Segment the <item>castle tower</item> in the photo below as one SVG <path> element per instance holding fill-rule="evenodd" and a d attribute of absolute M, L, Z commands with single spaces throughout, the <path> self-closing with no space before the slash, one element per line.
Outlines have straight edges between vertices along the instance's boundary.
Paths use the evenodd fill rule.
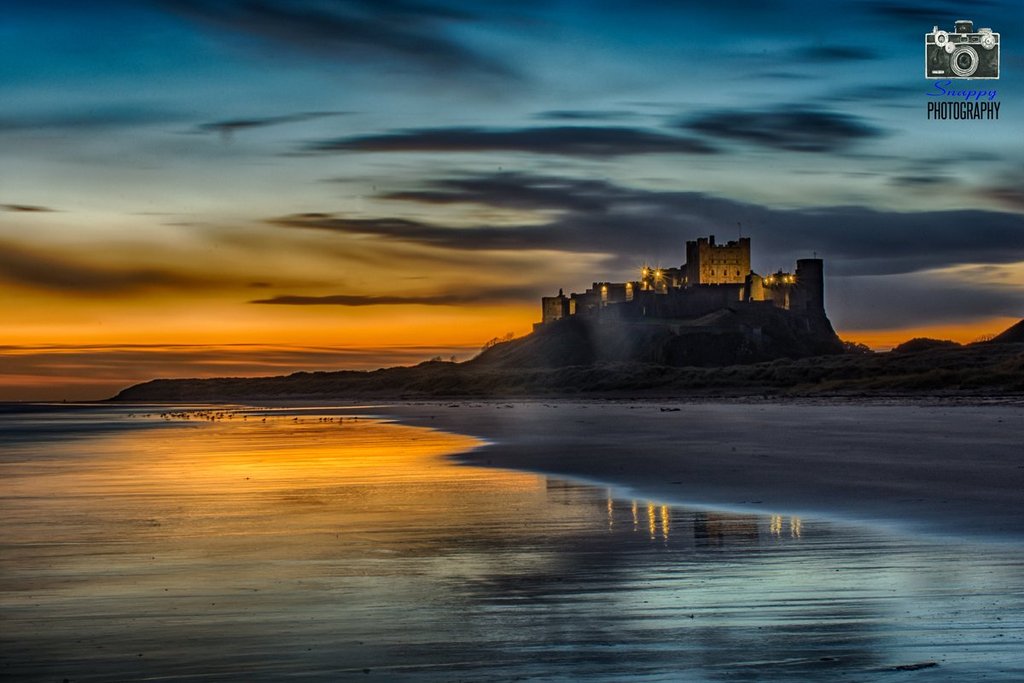
<path fill-rule="evenodd" d="M 744 292 L 743 300 L 748 301 L 765 301 L 764 281 L 762 277 L 756 273 L 750 272 L 745 279 Z"/>
<path fill-rule="evenodd" d="M 685 268 L 687 285 L 706 284 L 744 284 L 747 275 L 750 271 L 750 238 L 741 238 L 737 241 L 731 241 L 723 245 L 716 244 L 714 234 L 706 238 L 699 238 L 695 241 L 688 241 L 686 245 L 687 262 Z"/>
<path fill-rule="evenodd" d="M 796 283 L 792 293 L 790 309 L 797 312 L 814 313 L 824 315 L 823 259 L 813 258 L 811 259 L 801 259 L 797 261 L 796 276 Z"/>
<path fill-rule="evenodd" d="M 563 290 L 560 288 L 558 295 L 554 297 L 542 297 L 542 324 L 550 323 L 570 316 L 570 312 L 569 300 L 564 294 Z"/>

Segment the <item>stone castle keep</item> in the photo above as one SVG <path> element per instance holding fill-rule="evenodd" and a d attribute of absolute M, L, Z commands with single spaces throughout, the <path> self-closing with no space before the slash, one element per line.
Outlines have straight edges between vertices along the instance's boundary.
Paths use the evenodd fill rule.
<path fill-rule="evenodd" d="M 783 309 L 808 321 L 825 318 L 823 294 L 823 261 L 817 258 L 797 260 L 794 273 L 780 271 L 764 277 L 750 270 L 750 238 L 744 238 L 717 245 L 713 235 L 686 243 L 686 263 L 680 267 L 663 269 L 643 266 L 638 280 L 627 282 L 595 282 L 584 292 L 542 298 L 542 320 L 538 327 L 569 318 L 598 320 L 645 321 L 693 319 L 726 309 L 738 312 L 763 310 L 767 308 Z"/>

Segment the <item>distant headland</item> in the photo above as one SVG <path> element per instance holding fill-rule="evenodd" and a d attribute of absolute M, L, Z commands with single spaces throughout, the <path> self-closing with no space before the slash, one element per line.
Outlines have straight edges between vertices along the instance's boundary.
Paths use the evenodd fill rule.
<path fill-rule="evenodd" d="M 639 280 L 624 282 L 595 282 L 585 292 L 541 298 L 541 320 L 527 336 L 489 344 L 477 357 L 461 363 L 432 360 L 413 366 L 367 371 L 301 372 L 286 376 L 258 378 L 160 379 L 129 387 L 112 399 L 120 401 L 232 401 L 378 398 L 550 396 L 668 396 L 680 398 L 774 396 L 890 396 L 895 395 L 1024 396 L 1024 320 L 988 340 L 965 345 L 939 340 L 913 339 L 886 353 L 873 353 L 863 346 L 841 342 L 824 311 L 824 262 L 817 258 L 797 260 L 795 271 L 760 275 L 750 269 L 750 238 L 719 244 L 711 236 L 686 243 L 686 262 L 678 268 L 641 267 Z"/>

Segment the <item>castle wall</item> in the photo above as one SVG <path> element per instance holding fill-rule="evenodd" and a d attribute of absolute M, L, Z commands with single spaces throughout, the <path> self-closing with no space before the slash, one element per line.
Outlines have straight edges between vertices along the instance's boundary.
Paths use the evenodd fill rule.
<path fill-rule="evenodd" d="M 630 309 L 626 313 L 627 317 L 668 318 L 688 318 L 699 317 L 742 301 L 745 289 L 742 284 L 700 286 L 671 290 L 666 293 L 660 293 L 648 291 L 638 292 Z"/>
<path fill-rule="evenodd" d="M 574 310 L 574 315 L 585 317 L 592 317 L 598 315 L 601 306 L 600 295 L 591 289 L 584 293 L 572 293 L 570 307 Z"/>
<path fill-rule="evenodd" d="M 785 309 L 789 309 L 791 305 L 791 293 L 792 289 L 791 285 L 783 284 L 776 284 L 768 289 L 765 294 L 767 299 L 773 302 L 776 307 Z"/>
<path fill-rule="evenodd" d="M 658 269 L 645 266 L 642 270 L 641 280 L 636 283 L 638 289 L 665 292 L 670 289 L 684 286 L 686 277 L 684 268 L 664 268 Z"/>
<path fill-rule="evenodd" d="M 593 293 L 598 295 L 602 305 L 606 305 L 626 302 L 632 300 L 635 288 L 634 283 L 628 282 L 623 283 L 601 282 L 594 282 L 591 289 L 587 290 L 588 294 Z"/>

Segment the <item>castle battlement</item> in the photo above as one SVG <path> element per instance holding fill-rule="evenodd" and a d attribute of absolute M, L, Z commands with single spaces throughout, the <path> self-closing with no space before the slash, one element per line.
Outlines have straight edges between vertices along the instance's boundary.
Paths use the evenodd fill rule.
<path fill-rule="evenodd" d="M 763 276 L 752 271 L 750 265 L 750 237 L 717 245 L 714 235 L 686 242 L 686 263 L 676 268 L 654 268 L 644 264 L 637 280 L 625 282 L 595 282 L 584 292 L 565 295 L 561 289 L 556 297 L 542 297 L 542 324 L 572 317 L 597 318 L 610 315 L 618 319 L 673 319 L 698 317 L 718 310 L 740 306 L 772 306 L 803 315 L 824 317 L 823 278 L 823 263 L 821 259 L 799 259 L 794 272 L 778 272 Z"/>

